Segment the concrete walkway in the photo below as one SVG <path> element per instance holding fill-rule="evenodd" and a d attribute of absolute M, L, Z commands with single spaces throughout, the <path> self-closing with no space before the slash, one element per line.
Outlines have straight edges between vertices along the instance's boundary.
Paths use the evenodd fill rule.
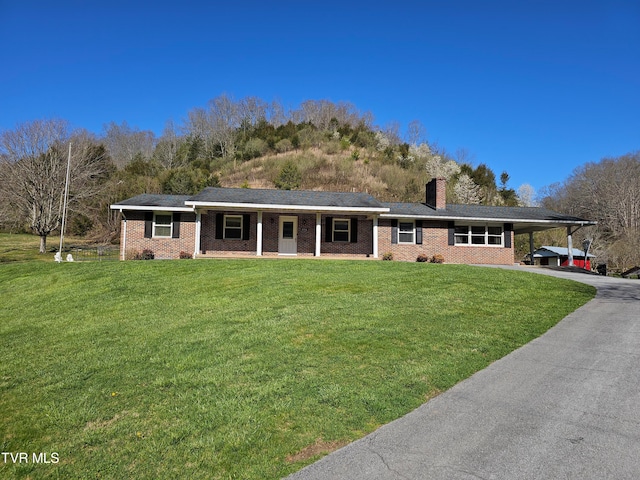
<path fill-rule="evenodd" d="M 542 336 L 517 350 L 410 413 L 290 476 L 290 480 L 329 479 L 333 480 L 416 479 L 640 479 L 640 280 L 623 280 L 580 273 L 525 267 L 529 271 L 577 280 L 598 287 L 597 297 L 568 316 Z"/>

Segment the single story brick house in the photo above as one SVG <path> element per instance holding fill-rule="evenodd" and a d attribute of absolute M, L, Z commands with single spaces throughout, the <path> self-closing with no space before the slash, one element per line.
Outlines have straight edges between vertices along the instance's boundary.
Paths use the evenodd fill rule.
<path fill-rule="evenodd" d="M 112 205 L 111 209 L 120 211 L 122 216 L 121 241 L 121 259 L 130 258 L 133 253 L 148 249 L 154 252 L 156 258 L 180 258 L 181 252 L 196 257 L 205 257 L 254 255 L 258 256 L 345 257 L 380 258 L 391 253 L 394 260 L 415 261 L 419 255 L 429 256 L 441 255 L 446 263 L 487 264 L 512 264 L 514 260 L 513 235 L 566 226 L 570 243 L 572 229 L 594 224 L 589 221 L 536 207 L 501 207 L 474 205 L 454 205 L 445 203 L 445 179 L 433 179 L 426 186 L 425 203 L 384 203 L 365 193 L 355 193 L 228 188 L 206 188 L 195 196 L 142 194 Z"/>

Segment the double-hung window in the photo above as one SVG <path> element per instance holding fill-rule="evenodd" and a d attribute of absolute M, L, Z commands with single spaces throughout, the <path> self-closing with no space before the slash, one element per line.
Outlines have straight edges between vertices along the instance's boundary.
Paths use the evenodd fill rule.
<path fill-rule="evenodd" d="M 351 222 L 349 219 L 333 219 L 333 242 L 350 242 L 351 236 L 350 232 Z"/>
<path fill-rule="evenodd" d="M 398 244 L 415 244 L 415 225 L 413 221 L 399 221 L 398 226 Z"/>
<path fill-rule="evenodd" d="M 153 236 L 157 237 L 172 238 L 172 220 L 173 218 L 171 213 L 155 213 L 153 223 Z"/>
<path fill-rule="evenodd" d="M 501 246 L 503 243 L 503 231 L 502 227 L 487 227 L 487 244 L 492 245 Z"/>
<path fill-rule="evenodd" d="M 455 226 L 455 245 L 465 245 L 469 244 L 469 226 Z"/>
<path fill-rule="evenodd" d="M 455 226 L 454 233 L 455 245 L 491 246 L 503 246 L 503 227 L 499 226 L 473 225 L 469 225 L 467 226 Z"/>
<path fill-rule="evenodd" d="M 240 215 L 225 215 L 224 220 L 224 239 L 242 239 L 243 217 Z"/>

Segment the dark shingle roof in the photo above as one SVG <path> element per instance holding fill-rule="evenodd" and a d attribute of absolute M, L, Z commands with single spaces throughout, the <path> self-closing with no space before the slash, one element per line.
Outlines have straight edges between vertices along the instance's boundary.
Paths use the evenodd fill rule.
<path fill-rule="evenodd" d="M 148 207 L 177 208 L 186 208 L 185 201 L 189 199 L 190 195 L 171 195 L 149 194 L 143 194 L 118 202 L 111 207 L 116 207 L 120 206 L 127 207 Z"/>
<path fill-rule="evenodd" d="M 559 213 L 542 207 L 516 207 L 494 206 L 470 205 L 447 205 L 447 209 L 450 209 L 461 216 L 470 216 L 472 217 L 481 215 L 486 217 L 509 220 L 538 220 L 568 222 L 585 222 L 586 220 L 573 216 Z"/>
<path fill-rule="evenodd" d="M 540 221 L 577 223 L 586 222 L 586 220 L 573 216 L 563 214 L 539 207 L 516 207 L 473 205 L 447 204 L 445 209 L 437 210 L 425 204 L 415 203 L 382 203 L 390 209 L 390 213 L 385 215 L 402 215 L 440 219 L 487 219 L 509 221 Z"/>
<path fill-rule="evenodd" d="M 384 209 L 381 203 L 369 194 L 361 193 L 285 190 L 250 189 L 234 188 L 222 188 L 208 187 L 198 194 L 189 198 L 188 203 L 205 204 L 216 204 L 225 203 L 229 204 L 276 205 L 307 207 L 324 207 L 364 209 Z"/>
<path fill-rule="evenodd" d="M 513 223 L 513 228 L 516 233 L 526 233 L 560 226 L 579 225 L 592 225 L 596 223 L 574 216 L 561 214 L 544 208 L 534 207 L 513 207 L 447 204 L 445 209 L 438 210 L 422 203 L 381 203 L 369 194 L 358 193 L 311 191 L 223 188 L 208 187 L 195 196 L 144 194 L 113 204 L 110 208 L 118 210 L 150 210 L 156 208 L 160 209 L 189 211 L 196 206 L 218 208 L 228 207 L 253 209 L 262 207 L 276 210 L 291 211 L 299 210 L 368 212 L 379 213 L 384 217 L 402 217 L 462 222 L 467 221 L 487 221 Z"/>

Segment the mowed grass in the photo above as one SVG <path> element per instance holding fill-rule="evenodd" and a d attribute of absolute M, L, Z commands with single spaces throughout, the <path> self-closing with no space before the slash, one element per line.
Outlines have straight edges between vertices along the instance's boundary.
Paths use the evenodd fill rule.
<path fill-rule="evenodd" d="M 40 239 L 37 235 L 23 234 L 0 233 L 0 263 L 19 261 L 52 261 L 54 253 L 39 254 Z M 48 251 L 52 247 L 59 244 L 59 236 L 57 244 L 55 237 L 49 237 L 47 243 Z"/>
<path fill-rule="evenodd" d="M 44 255 L 39 253 L 40 239 L 38 235 L 19 233 L 0 233 L 0 263 L 33 261 L 48 262 L 52 262 L 55 254 L 59 248 L 60 237 L 55 235 L 47 237 L 47 251 Z M 72 253 L 76 256 L 77 248 L 93 247 L 97 249 L 97 245 L 92 244 L 89 240 L 80 237 L 66 236 L 63 248 L 64 257 L 66 258 L 66 253 Z M 110 258 L 117 259 L 118 255 L 110 255 Z M 76 258 L 76 260 L 84 260 L 84 258 Z"/>
<path fill-rule="evenodd" d="M 400 416 L 546 331 L 563 317 L 593 297 L 594 288 L 536 274 L 465 266 L 363 261 L 263 260 L 183 260 L 60 264 L 32 262 L 0 265 L 0 442 L 2 452 L 28 452 L 30 463 L 0 462 L 0 478 L 277 479 L 297 470 L 328 452 L 366 434 Z M 58 453 L 59 463 L 32 464 L 32 453 Z"/>

